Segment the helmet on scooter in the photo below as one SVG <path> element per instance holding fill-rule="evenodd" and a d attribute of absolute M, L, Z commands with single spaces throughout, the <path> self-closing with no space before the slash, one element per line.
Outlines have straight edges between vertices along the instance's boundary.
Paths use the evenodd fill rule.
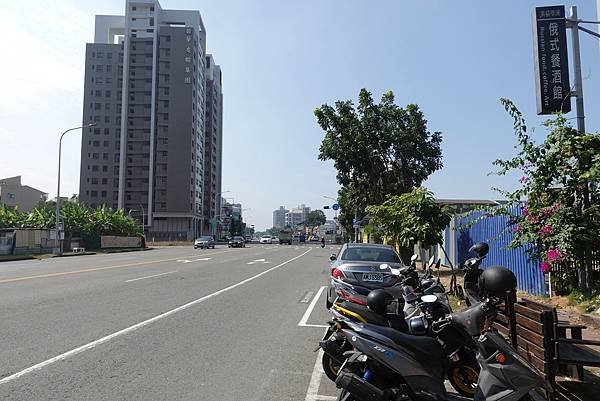
<path fill-rule="evenodd" d="M 376 313 L 381 314 L 385 314 L 387 311 L 387 307 L 388 301 L 392 298 L 387 292 L 382 289 L 377 289 L 369 292 L 367 296 L 367 307 Z"/>
<path fill-rule="evenodd" d="M 479 287 L 481 292 L 485 295 L 495 297 L 504 297 L 507 292 L 516 289 L 517 280 L 513 272 L 507 268 L 502 266 L 492 266 L 485 269 L 479 278 Z"/>
<path fill-rule="evenodd" d="M 469 248 L 469 253 L 475 254 L 479 257 L 482 257 L 488 254 L 489 250 L 489 245 L 485 242 L 480 242 L 475 244 Z"/>

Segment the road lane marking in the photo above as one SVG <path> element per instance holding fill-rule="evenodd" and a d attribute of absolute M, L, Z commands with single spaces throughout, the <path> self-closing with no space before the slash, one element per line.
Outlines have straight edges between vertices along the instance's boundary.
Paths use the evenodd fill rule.
<path fill-rule="evenodd" d="M 169 271 L 171 272 L 167 272 L 153 275 L 137 278 L 124 281 L 126 282 L 126 283 L 140 280 L 150 278 L 161 276 L 177 272 L 178 271 Z"/>
<path fill-rule="evenodd" d="M 307 322 L 316 304 L 324 290 L 327 286 L 322 286 L 317 292 L 298 324 L 298 326 L 303 327 L 318 327 L 325 328 L 330 327 L 325 325 L 307 324 Z M 310 251 L 310 249 L 306 252 Z"/>
<path fill-rule="evenodd" d="M 34 275 L 18 277 L 0 280 L 0 284 L 5 283 L 27 280 L 52 277 L 75 274 L 98 271 L 113 269 L 118 268 L 133 267 L 142 265 L 159 263 L 171 261 L 185 260 L 180 258 L 173 258 L 158 260 L 152 260 L 148 261 L 125 264 L 92 268 L 84 269 L 73 271 L 59 272 Z M 225 253 L 232 252 L 232 250 L 227 250 L 220 252 L 210 253 L 210 255 L 222 254 Z"/>
<path fill-rule="evenodd" d="M 267 261 L 263 258 L 264 259 L 259 259 L 251 261 L 252 262 L 247 262 L 248 265 L 251 265 L 259 263 L 264 264 L 269 264 L 272 262 Z"/>
<path fill-rule="evenodd" d="M 207 261 L 213 259 L 209 257 L 210 258 L 203 258 L 195 259 L 195 261 Z"/>
<path fill-rule="evenodd" d="M 303 297 L 299 302 L 300 303 L 309 303 L 310 299 L 311 301 L 312 295 L 315 293 L 312 291 L 307 291 Z"/>
<path fill-rule="evenodd" d="M 158 315 L 101 338 L 56 356 L 22 370 L 4 378 L 0 379 L 0 385 L 4 384 L 27 374 L 41 369 L 58 361 L 63 360 L 88 350 L 113 339 L 141 328 L 149 324 L 189 308 L 204 301 L 243 285 L 286 265 L 291 262 L 300 258 L 308 253 L 310 249 L 301 254 L 264 271 L 241 281 L 205 296 L 197 299 Z"/>
<path fill-rule="evenodd" d="M 324 373 L 321 360 L 323 356 L 323 350 L 320 348 L 318 352 L 315 364 L 313 370 L 307 391 L 305 401 L 330 400 L 337 400 L 337 397 L 319 395 L 318 392 L 320 385 L 321 380 Z"/>

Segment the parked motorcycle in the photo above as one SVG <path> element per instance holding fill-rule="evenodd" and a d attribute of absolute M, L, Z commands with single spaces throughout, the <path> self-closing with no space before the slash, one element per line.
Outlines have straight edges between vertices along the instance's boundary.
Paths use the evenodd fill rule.
<path fill-rule="evenodd" d="M 390 328 L 406 333 L 422 336 L 426 335 L 435 337 L 436 333 L 431 331 L 432 323 L 450 313 L 451 309 L 443 287 L 438 279 L 433 279 L 432 265 L 439 269 L 440 260 L 436 263 L 431 258 L 425 269 L 425 274 L 420 278 L 415 272 L 415 264 L 411 262 L 411 268 L 401 270 L 397 269 L 391 269 L 391 274 L 403 277 L 400 285 L 371 291 L 366 298 L 367 306 L 362 305 L 348 301 L 335 302 L 330 310 L 333 316 L 330 328 L 320 344 L 324 351 L 322 362 L 324 371 L 331 380 L 335 381 L 341 365 L 345 359 L 344 352 L 349 350 L 350 345 L 340 336 L 335 333 L 334 323 L 345 318 L 357 322 L 368 323 Z M 478 366 L 475 361 L 473 352 L 464 348 L 457 351 L 453 362 L 448 366 L 447 375 L 453 387 L 461 394 L 473 397 L 478 376 Z M 388 305 L 393 302 L 404 307 L 390 314 Z M 381 265 L 382 270 L 390 269 L 387 265 Z M 342 284 L 348 286 L 347 282 Z"/>
<path fill-rule="evenodd" d="M 433 324 L 432 330 L 438 334 L 437 338 L 405 334 L 393 329 L 365 323 L 357 323 L 347 319 L 336 322 L 336 335 L 342 337 L 352 347 L 352 351 L 345 353 L 345 360 L 336 379 L 336 384 L 341 390 L 339 401 L 464 400 L 461 396 L 448 394 L 444 386 L 444 380 L 448 366 L 457 355 L 455 350 L 466 347 L 474 350 L 480 369 L 476 392 L 474 396 L 475 401 L 518 401 L 528 399 L 530 391 L 551 391 L 550 387 L 541 374 L 515 351 L 491 326 L 502 297 L 516 286 L 516 278 L 508 269 L 501 267 L 492 267 L 481 273 L 479 283 L 485 298 L 464 311 L 451 314 Z"/>

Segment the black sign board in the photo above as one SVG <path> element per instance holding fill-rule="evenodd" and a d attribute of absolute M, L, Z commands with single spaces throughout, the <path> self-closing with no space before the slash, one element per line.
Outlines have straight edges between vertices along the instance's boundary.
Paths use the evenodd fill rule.
<path fill-rule="evenodd" d="M 565 6 L 550 6 L 548 7 L 536 7 L 533 14 L 534 45 L 537 110 L 537 115 L 561 112 L 566 113 L 571 111 L 570 88 L 569 79 L 565 11 Z"/>

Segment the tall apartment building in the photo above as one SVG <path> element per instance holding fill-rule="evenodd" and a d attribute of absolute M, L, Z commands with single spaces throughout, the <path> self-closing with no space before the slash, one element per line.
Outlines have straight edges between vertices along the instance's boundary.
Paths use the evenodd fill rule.
<path fill-rule="evenodd" d="M 311 209 L 303 204 L 302 204 L 297 207 L 292 209 L 285 214 L 285 225 L 288 226 L 294 227 L 306 221 L 311 210 Z"/>
<path fill-rule="evenodd" d="M 283 228 L 286 224 L 285 216 L 289 211 L 284 206 L 280 206 L 279 209 L 273 211 L 273 227 L 279 228 Z"/>
<path fill-rule="evenodd" d="M 190 239 L 200 234 L 203 217 L 203 202 L 206 91 L 205 86 L 206 33 L 199 11 L 164 10 L 156 0 L 127 0 L 125 16 L 96 15 L 94 43 L 86 44 L 85 86 L 83 119 L 85 124 L 96 122 L 96 126 L 84 131 L 82 139 L 80 186 L 80 201 L 93 205 L 105 204 L 123 209 L 143 222 L 148 236 L 157 239 Z"/>
<path fill-rule="evenodd" d="M 222 79 L 220 66 L 215 64 L 212 55 L 207 55 L 205 64 L 206 70 L 206 95 L 204 153 L 204 188 L 203 211 L 203 223 L 202 234 L 210 232 L 210 220 L 218 216 L 221 209 L 221 196 L 222 188 L 221 184 L 222 172 L 222 143 L 223 113 Z"/>

